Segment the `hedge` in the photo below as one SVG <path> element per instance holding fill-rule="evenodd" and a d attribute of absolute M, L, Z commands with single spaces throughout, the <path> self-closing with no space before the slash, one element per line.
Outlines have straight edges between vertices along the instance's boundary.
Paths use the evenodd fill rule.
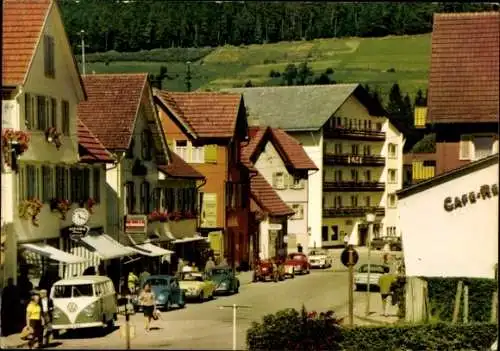
<path fill-rule="evenodd" d="M 319 316 L 306 312 L 304 308 L 301 313 L 293 309 L 281 310 L 274 315 L 265 316 L 262 323 L 253 323 L 251 327 L 247 332 L 247 344 L 249 350 L 408 350 L 479 350 L 488 349 L 497 337 L 497 325 L 488 323 L 456 324 L 437 323 L 431 324 L 358 327 L 348 328 L 341 326 L 342 321 L 335 318 L 333 312 L 329 312 L 328 317 L 324 314 Z"/>
<path fill-rule="evenodd" d="M 215 49 L 207 47 L 205 48 L 172 48 L 162 49 L 144 50 L 136 52 L 118 52 L 113 50 L 111 51 L 100 53 L 91 53 L 86 55 L 85 58 L 87 63 L 96 62 L 130 61 L 161 62 L 184 62 L 189 61 L 194 62 L 210 54 Z M 79 61 L 82 58 L 78 56 L 76 57 Z"/>

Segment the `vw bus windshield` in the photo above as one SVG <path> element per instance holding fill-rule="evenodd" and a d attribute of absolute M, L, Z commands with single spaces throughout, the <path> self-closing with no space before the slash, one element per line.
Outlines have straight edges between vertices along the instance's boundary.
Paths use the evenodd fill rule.
<path fill-rule="evenodd" d="M 77 285 L 64 285 L 54 286 L 54 293 L 53 298 L 60 298 L 83 297 L 93 297 L 93 289 L 91 284 L 79 284 Z"/>

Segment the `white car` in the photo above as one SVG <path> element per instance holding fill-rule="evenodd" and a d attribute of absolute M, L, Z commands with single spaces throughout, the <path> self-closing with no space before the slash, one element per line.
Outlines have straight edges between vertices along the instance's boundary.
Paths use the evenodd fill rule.
<path fill-rule="evenodd" d="M 368 284 L 368 264 L 363 264 L 357 271 L 354 276 L 354 282 L 356 291 L 362 288 L 366 289 Z M 385 266 L 377 264 L 371 264 L 370 271 L 370 290 L 372 287 L 379 288 L 379 279 L 385 272 Z"/>
<path fill-rule="evenodd" d="M 327 252 L 324 250 L 316 249 L 314 249 L 309 251 L 309 263 L 311 268 L 331 268 L 333 263 L 333 258 L 329 256 Z"/>

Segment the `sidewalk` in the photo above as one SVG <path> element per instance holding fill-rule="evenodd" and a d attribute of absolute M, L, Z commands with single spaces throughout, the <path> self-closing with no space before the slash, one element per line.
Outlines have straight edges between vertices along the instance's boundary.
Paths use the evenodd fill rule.
<path fill-rule="evenodd" d="M 13 349 L 22 348 L 26 346 L 27 346 L 28 342 L 29 341 L 21 340 L 20 336 L 20 332 L 16 334 L 12 334 L 6 337 L 0 337 L 0 349 Z"/>
<path fill-rule="evenodd" d="M 397 323 L 399 319 L 397 315 L 398 310 L 398 306 L 390 304 L 387 309 L 388 315 L 387 317 L 383 316 L 381 298 L 379 293 L 370 293 L 370 314 L 366 317 L 366 293 L 362 292 L 356 292 L 354 299 L 354 323 L 356 326 L 371 325 L 391 325 Z M 344 323 L 348 324 L 348 306 L 338 311 L 337 314 L 340 318 L 344 318 Z"/>
<path fill-rule="evenodd" d="M 240 282 L 240 285 L 246 285 L 252 283 L 253 273 L 253 271 L 251 270 L 246 272 L 241 272 L 235 276 L 239 279 Z"/>

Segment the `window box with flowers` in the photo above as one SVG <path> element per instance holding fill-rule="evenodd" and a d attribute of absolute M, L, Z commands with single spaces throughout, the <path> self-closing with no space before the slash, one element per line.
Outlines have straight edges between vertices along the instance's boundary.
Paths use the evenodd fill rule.
<path fill-rule="evenodd" d="M 33 225 L 37 227 L 39 226 L 38 221 L 38 217 L 43 207 L 43 203 L 39 199 L 33 198 L 34 199 L 25 200 L 20 203 L 18 207 L 19 217 L 26 220 L 31 219 Z"/>
<path fill-rule="evenodd" d="M 45 132 L 46 141 L 49 143 L 53 143 L 56 147 L 56 149 L 58 149 L 62 146 L 61 133 L 57 131 L 55 127 L 49 127 Z"/>
<path fill-rule="evenodd" d="M 170 212 L 169 219 L 171 221 L 178 221 L 182 219 L 183 217 L 182 212 L 180 211 L 175 211 L 171 213 Z"/>
<path fill-rule="evenodd" d="M 83 201 L 79 204 L 81 208 L 85 208 L 90 212 L 88 213 L 93 214 L 93 210 L 94 206 L 98 203 L 92 198 L 89 198 L 85 201 Z"/>
<path fill-rule="evenodd" d="M 67 212 L 69 211 L 71 207 L 71 203 L 69 200 L 63 199 L 52 199 L 50 202 L 50 208 L 52 212 L 59 212 L 61 216 L 61 220 L 65 220 Z"/>
<path fill-rule="evenodd" d="M 4 129 L 2 132 L 2 150 L 4 154 L 4 159 L 6 164 L 11 168 L 15 163 L 13 159 L 13 151 L 15 151 L 15 155 L 18 156 L 22 155 L 28 149 L 30 140 L 30 134 L 23 131 L 15 131 L 12 129 Z"/>
<path fill-rule="evenodd" d="M 159 222 L 164 223 L 168 221 L 169 219 L 169 213 L 166 211 L 162 211 L 156 210 L 149 214 L 148 217 L 148 222 Z"/>
<path fill-rule="evenodd" d="M 184 212 L 183 218 L 186 219 L 196 219 L 197 217 L 197 212 L 195 211 L 191 211 L 187 210 L 189 211 Z"/>

